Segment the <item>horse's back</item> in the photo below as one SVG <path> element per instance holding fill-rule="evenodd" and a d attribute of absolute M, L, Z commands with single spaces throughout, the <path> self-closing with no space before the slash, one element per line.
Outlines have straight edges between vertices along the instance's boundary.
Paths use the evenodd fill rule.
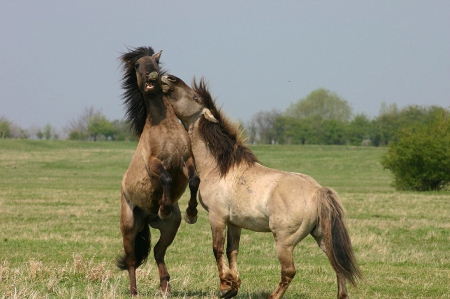
<path fill-rule="evenodd" d="M 255 185 L 263 193 L 258 196 L 265 198 L 267 205 L 269 214 L 283 215 L 288 221 L 303 221 L 304 218 L 310 218 L 310 214 L 314 219 L 317 212 L 317 206 L 314 197 L 317 190 L 321 187 L 314 179 L 307 175 L 301 173 L 287 172 L 258 165 L 254 167 L 256 172 L 262 173 L 261 178 Z"/>
<path fill-rule="evenodd" d="M 251 167 L 236 170 L 225 177 L 211 184 L 207 188 L 203 187 L 204 197 L 214 199 L 206 205 L 210 205 L 208 209 L 221 214 L 228 213 L 228 221 L 235 225 L 255 231 L 273 231 L 274 227 L 299 227 L 303 225 L 309 227 L 317 222 L 317 206 L 313 196 L 320 186 L 313 178 L 303 174 L 286 172 L 265 167 L 259 164 L 255 164 Z"/>

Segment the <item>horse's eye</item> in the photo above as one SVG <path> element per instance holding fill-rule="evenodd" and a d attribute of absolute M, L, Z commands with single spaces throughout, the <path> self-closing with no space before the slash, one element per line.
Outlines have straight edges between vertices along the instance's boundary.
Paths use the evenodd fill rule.
<path fill-rule="evenodd" d="M 135 65 L 135 69 L 138 69 L 139 67 L 139 63 L 136 63 Z"/>
<path fill-rule="evenodd" d="M 194 96 L 194 101 L 198 103 L 199 101 L 197 96 Z"/>

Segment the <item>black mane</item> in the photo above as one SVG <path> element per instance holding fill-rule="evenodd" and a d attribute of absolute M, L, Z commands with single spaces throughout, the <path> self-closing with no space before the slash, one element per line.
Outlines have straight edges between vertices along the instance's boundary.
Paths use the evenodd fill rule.
<path fill-rule="evenodd" d="M 136 61 L 145 56 L 153 56 L 155 53 L 152 47 L 139 47 L 137 48 L 128 48 L 129 52 L 122 54 L 119 58 L 122 65 L 123 76 L 122 77 L 122 83 L 121 87 L 125 90 L 122 95 L 123 102 L 126 111 L 125 115 L 126 121 L 131 122 L 131 129 L 138 138 L 141 135 L 144 127 L 147 115 L 147 111 L 143 95 L 138 87 L 135 66 Z M 160 75 L 166 72 L 161 70 L 160 70 Z"/>
<path fill-rule="evenodd" d="M 230 121 L 216 106 L 215 101 L 212 97 L 208 89 L 208 85 L 202 77 L 198 85 L 194 78 L 193 85 L 193 90 L 201 96 L 204 106 L 210 110 L 213 115 L 218 121 L 218 123 L 209 122 L 203 115 L 199 121 L 199 132 L 201 137 L 206 143 L 213 156 L 215 157 L 221 176 L 225 176 L 232 167 L 239 164 L 244 163 L 250 166 L 259 161 L 253 153 L 245 144 L 245 139 L 238 125 Z"/>

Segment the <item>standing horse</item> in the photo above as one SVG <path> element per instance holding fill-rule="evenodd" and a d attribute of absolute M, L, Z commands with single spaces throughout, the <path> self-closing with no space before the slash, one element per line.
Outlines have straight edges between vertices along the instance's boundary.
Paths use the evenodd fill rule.
<path fill-rule="evenodd" d="M 179 122 L 170 103 L 179 99 L 196 99 L 196 94 L 192 89 L 178 78 L 171 76 L 170 87 L 160 79 L 164 72 L 160 72 L 159 63 L 161 52 L 155 54 L 151 47 L 142 47 L 131 50 L 120 57 L 123 65 L 123 73 L 122 86 L 125 90 L 123 96 L 127 117 L 139 139 L 136 151 L 122 181 L 120 229 L 123 237 L 124 255 L 117 259 L 117 264 L 120 269 L 128 271 L 130 282 L 130 294 L 137 295 L 136 278 L 136 268 L 145 262 L 150 251 L 150 234 L 149 225 L 160 230 L 160 237 L 154 248 L 154 257 L 159 271 L 160 283 L 160 290 L 164 296 L 170 293 L 169 276 L 164 259 L 167 248 L 173 242 L 181 221 L 181 215 L 177 202 L 184 192 L 188 182 L 191 191 L 191 195 L 185 218 L 188 223 L 193 223 L 197 220 L 196 197 L 199 181 L 195 173 L 188 133 Z"/>
<path fill-rule="evenodd" d="M 296 272 L 293 260 L 293 248 L 309 234 L 313 236 L 322 250 L 327 256 L 337 276 L 338 298 L 348 298 L 346 279 L 356 287 L 356 280 L 362 276 L 355 259 L 349 235 L 343 221 L 345 212 L 337 194 L 331 189 L 323 187 L 312 178 L 304 174 L 286 172 L 262 166 L 249 148 L 244 145 L 244 140 L 236 125 L 232 124 L 216 107 L 205 82 L 201 80 L 198 86 L 194 80 L 194 91 L 200 96 L 200 100 L 190 102 L 193 107 L 203 106 L 202 113 L 197 114 L 197 119 L 191 117 L 189 131 L 196 168 L 201 181 L 199 192 L 199 199 L 202 205 L 209 213 L 209 219 L 212 232 L 213 250 L 219 273 L 221 298 L 230 298 L 236 295 L 241 284 L 237 267 L 237 259 L 241 228 L 259 232 L 272 232 L 275 240 L 278 259 L 281 265 L 281 280 L 269 298 L 281 298 L 286 291 Z M 229 265 L 227 265 L 224 255 L 225 239 L 227 244 L 226 253 Z M 182 118 L 179 109 L 174 109 L 178 116 Z"/>

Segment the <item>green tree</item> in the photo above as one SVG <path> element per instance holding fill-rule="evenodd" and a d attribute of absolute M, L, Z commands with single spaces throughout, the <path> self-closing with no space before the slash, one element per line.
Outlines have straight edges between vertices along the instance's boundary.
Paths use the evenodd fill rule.
<path fill-rule="evenodd" d="M 344 100 L 335 93 L 325 89 L 321 88 L 313 91 L 304 99 L 302 99 L 297 102 L 290 105 L 286 111 L 286 115 L 295 118 L 307 118 L 315 116 L 319 116 L 323 119 L 331 119 L 343 122 L 349 121 L 352 115 L 352 109 L 346 100 Z"/>
<path fill-rule="evenodd" d="M 40 129 L 39 129 L 36 134 L 37 138 L 40 140 L 42 140 L 44 137 L 44 132 Z"/>
<path fill-rule="evenodd" d="M 90 119 L 88 123 L 88 127 L 87 131 L 88 131 L 93 141 L 96 141 L 99 135 L 101 135 L 105 136 L 105 138 L 113 136 L 115 131 L 114 128 L 113 124 L 102 114 L 99 114 L 95 115 Z"/>
<path fill-rule="evenodd" d="M 390 143 L 387 153 L 382 156 L 381 163 L 385 169 L 389 169 L 393 173 L 394 177 L 393 185 L 396 189 L 403 190 L 414 190 L 418 191 L 439 190 L 447 187 L 450 181 L 450 111 L 440 110 L 436 110 L 432 115 L 429 122 L 404 127 L 397 132 L 396 136 L 396 140 Z"/>
<path fill-rule="evenodd" d="M 346 129 L 346 137 L 349 143 L 353 145 L 361 145 L 363 140 L 371 139 L 372 123 L 368 116 L 364 114 L 356 114 L 353 118 L 349 123 Z"/>
<path fill-rule="evenodd" d="M 416 124 L 422 124 L 431 120 L 437 112 L 441 111 L 441 112 L 446 110 L 442 107 L 432 106 L 425 107 L 414 105 L 410 105 L 400 110 L 398 109 L 396 103 L 388 106 L 384 103 L 382 103 L 379 116 L 372 121 L 372 131 L 371 135 L 374 145 L 379 146 L 387 145 L 391 141 L 395 140 L 397 131 L 401 128 L 415 125 Z"/>
<path fill-rule="evenodd" d="M 52 132 L 51 134 L 52 128 L 50 124 L 48 124 L 44 127 L 44 131 L 43 133 L 46 140 L 50 140 L 51 138 Z"/>
<path fill-rule="evenodd" d="M 346 143 L 346 133 L 345 135 L 346 129 L 346 124 L 343 122 L 333 119 L 324 119 L 321 124 L 323 133 L 322 136 L 322 141 L 321 143 L 329 145 L 342 145 Z"/>
<path fill-rule="evenodd" d="M 284 121 L 287 127 L 284 131 L 284 135 L 281 139 L 291 143 L 312 144 L 346 144 L 345 137 L 346 126 L 352 115 L 352 109 L 346 100 L 344 100 L 335 93 L 325 89 L 321 88 L 311 92 L 307 97 L 292 104 L 286 109 L 285 116 L 287 117 Z"/>
<path fill-rule="evenodd" d="M 1 139 L 6 138 L 10 138 L 11 134 L 11 124 L 9 120 L 5 117 L 4 116 L 0 117 L 0 137 Z"/>
<path fill-rule="evenodd" d="M 277 117 L 275 126 L 278 138 L 279 144 L 305 144 L 308 137 L 309 129 L 309 125 L 307 119 L 300 119 L 282 115 Z"/>

